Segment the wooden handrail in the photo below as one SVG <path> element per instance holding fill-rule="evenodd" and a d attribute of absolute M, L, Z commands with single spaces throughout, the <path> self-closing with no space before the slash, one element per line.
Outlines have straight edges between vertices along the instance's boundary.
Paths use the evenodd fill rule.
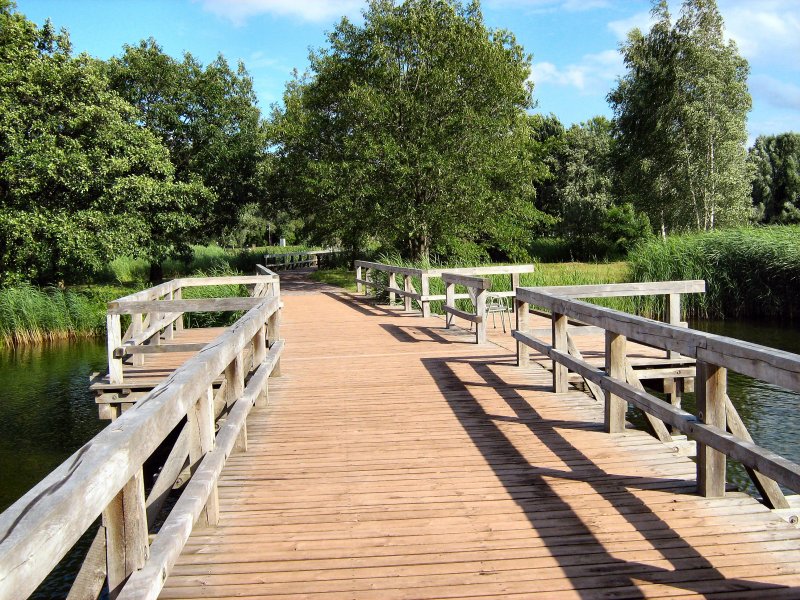
<path fill-rule="evenodd" d="M 396 295 L 405 298 L 405 311 L 411 311 L 411 300 L 416 300 L 420 305 L 423 317 L 430 317 L 430 301 L 448 300 L 446 295 L 435 295 L 430 293 L 430 278 L 440 278 L 445 274 L 468 276 L 489 275 L 509 275 L 511 279 L 511 292 L 496 292 L 497 296 L 513 297 L 513 290 L 518 287 L 520 274 L 534 272 L 535 265 L 530 264 L 451 268 L 430 268 L 424 269 L 398 266 L 361 260 L 354 261 L 357 293 L 367 293 L 367 287 L 377 288 L 376 283 L 370 276 L 372 271 L 389 273 L 389 286 L 383 286 L 389 293 L 390 305 L 394 303 Z M 417 291 L 413 286 L 412 277 L 420 278 L 421 290 Z M 404 285 L 402 289 L 395 285 L 397 275 L 404 277 Z M 468 295 L 456 294 L 455 299 L 468 298 Z"/>
<path fill-rule="evenodd" d="M 116 594 L 131 571 L 144 566 L 148 552 L 147 521 L 142 474 L 142 465 L 164 441 L 181 421 L 188 418 L 201 432 L 194 439 L 190 457 L 200 465 L 196 471 L 202 473 L 204 490 L 214 488 L 220 464 L 229 455 L 228 436 L 241 439 L 243 422 L 250 405 L 262 396 L 267 376 L 280 374 L 280 354 L 284 345 L 278 339 L 281 302 L 278 294 L 259 299 L 247 313 L 109 425 L 0 515 L 0 598 L 28 597 L 102 512 L 109 543 L 108 579 L 112 594 Z M 222 451 L 213 455 L 212 467 L 206 468 L 208 454 L 215 444 L 212 385 L 221 377 L 226 381 L 227 405 L 238 410 L 223 429 L 228 437 L 218 439 Z M 250 368 L 243 364 L 245 353 L 252 347 L 253 374 L 246 389 L 243 382 Z M 208 520 L 214 519 L 216 491 L 213 499 L 206 493 Z M 157 294 L 170 293 L 179 286 L 159 287 Z M 110 345 L 110 354 L 121 345 L 117 343 Z M 236 432 L 228 431 L 235 424 Z"/>
<path fill-rule="evenodd" d="M 552 288 L 521 288 L 517 290 L 517 329 L 513 335 L 522 347 L 535 349 L 553 360 L 553 378 L 555 391 L 565 391 L 567 370 L 575 372 L 602 388 L 605 394 L 606 414 L 605 427 L 608 432 L 624 431 L 624 406 L 631 403 L 655 418 L 673 426 L 698 441 L 698 490 L 706 496 L 721 496 L 725 490 L 725 456 L 733 457 L 754 473 L 754 481 L 764 496 L 765 503 L 777 508 L 789 507 L 774 480 L 795 491 L 800 491 L 800 466 L 754 444 L 728 399 L 725 389 L 726 373 L 728 369 L 795 391 L 800 391 L 800 355 L 687 328 L 678 324 L 661 322 L 584 302 L 574 297 L 591 297 L 590 290 L 569 286 L 563 291 Z M 625 374 L 625 342 L 629 339 L 698 360 L 697 376 L 698 412 L 695 416 L 648 393 Z M 568 318 L 606 330 L 606 369 L 599 369 L 571 353 L 566 344 L 566 322 Z M 532 335 L 527 326 L 527 314 L 531 304 L 550 310 L 553 319 L 552 340 L 549 344 Z M 657 282 L 635 289 L 629 286 L 627 296 L 658 293 L 671 295 L 700 288 L 699 282 Z M 519 365 L 528 364 L 527 350 L 519 349 Z M 616 294 L 619 289 L 596 291 Z M 726 413 L 731 416 L 726 427 Z"/>

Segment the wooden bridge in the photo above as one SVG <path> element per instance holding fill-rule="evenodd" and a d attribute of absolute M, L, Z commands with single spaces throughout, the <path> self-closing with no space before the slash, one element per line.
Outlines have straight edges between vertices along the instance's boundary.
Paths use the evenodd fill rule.
<path fill-rule="evenodd" d="M 102 512 L 103 524 L 73 591 L 73 597 L 96 597 L 104 579 L 118 598 L 634 598 L 657 597 L 800 598 L 800 530 L 787 521 L 795 512 L 772 478 L 797 491 L 800 486 L 800 467 L 755 445 L 731 413 L 725 421 L 724 364 L 736 368 L 793 389 L 800 389 L 800 357 L 598 308 L 572 298 L 647 290 L 515 290 L 517 325 L 514 335 L 486 327 L 486 315 L 455 308 L 455 287 L 444 294 L 452 316 L 470 316 L 486 337 L 431 317 L 311 282 L 295 272 L 280 279 L 270 272 L 260 277 L 224 279 L 250 286 L 252 298 L 196 300 L 181 297 L 190 286 L 218 282 L 179 280 L 111 304 L 109 320 L 109 375 L 93 382 L 103 412 L 113 423 L 0 517 L 0 598 L 25 598 Z M 725 489 L 724 456 L 746 463 L 775 511 L 745 493 Z M 182 329 L 182 312 L 250 309 L 230 329 Z M 696 380 L 707 418 L 688 416 L 679 406 L 681 384 Z M 624 424 L 624 402 L 649 410 L 657 437 Z M 674 382 L 673 403 L 654 400 L 636 381 L 659 378 Z M 474 274 L 447 276 L 452 285 L 475 286 L 476 298 L 489 291 L 491 281 Z M 146 482 L 142 465 L 158 451 L 166 455 L 157 479 Z M 698 464 L 688 457 L 693 443 L 665 427 L 664 422 L 698 440 Z M 673 296 L 695 289 L 683 283 L 650 288 Z M 134 315 L 124 336 L 119 328 L 119 314 Z M 184 486 L 175 503 L 163 502 L 171 488 Z M 550 308 L 552 316 L 529 314 L 530 305 Z M 393 293 L 420 294 L 407 284 Z"/>

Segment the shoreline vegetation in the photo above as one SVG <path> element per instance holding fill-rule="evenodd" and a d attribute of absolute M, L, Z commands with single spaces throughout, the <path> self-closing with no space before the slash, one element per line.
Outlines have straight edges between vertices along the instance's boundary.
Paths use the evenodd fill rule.
<path fill-rule="evenodd" d="M 0 346 L 9 347 L 104 335 L 107 302 L 152 286 L 147 280 L 150 270 L 149 260 L 120 257 L 110 262 L 99 281 L 63 288 L 56 286 L 39 287 L 26 283 L 0 288 Z M 306 246 L 269 246 L 235 250 L 210 245 L 206 246 L 193 246 L 192 258 L 185 262 L 170 260 L 163 264 L 165 279 L 196 275 L 224 275 L 254 272 L 255 264 L 263 261 L 263 254 L 305 250 Z M 225 291 L 232 295 L 242 293 L 236 285 Z M 203 288 L 192 288 L 187 294 L 203 294 Z M 193 318 L 203 320 L 207 315 L 197 314 Z"/>
<path fill-rule="evenodd" d="M 708 286 L 707 294 L 687 295 L 684 304 L 686 317 L 709 319 L 743 318 L 792 319 L 800 316 L 800 226 L 779 225 L 741 228 L 654 238 L 639 244 L 629 252 L 627 261 L 607 262 L 536 262 L 536 272 L 522 277 L 522 286 L 569 285 L 686 279 L 705 279 Z M 123 257 L 112 261 L 102 281 L 67 288 L 49 287 L 40 288 L 29 284 L 0 288 L 0 345 L 8 347 L 52 340 L 97 336 L 104 334 L 106 303 L 121 296 L 146 288 L 150 265 L 146 260 Z M 188 262 L 166 261 L 163 272 L 167 279 L 185 275 L 250 273 L 266 253 L 301 251 L 306 247 L 263 247 L 235 250 L 212 246 L 193 246 L 193 256 Z M 661 299 L 603 299 L 603 305 L 656 318 L 664 312 Z M 314 274 L 314 279 L 354 290 L 353 273 L 348 268 L 322 270 Z M 375 260 L 403 266 L 416 266 L 420 264 L 394 255 L 380 255 Z M 444 293 L 441 281 L 433 279 L 431 293 Z M 496 289 L 507 289 L 507 278 L 498 278 Z M 441 311 L 440 303 L 432 303 L 432 310 Z M 447 263 L 452 267 L 468 265 L 459 263 Z"/>

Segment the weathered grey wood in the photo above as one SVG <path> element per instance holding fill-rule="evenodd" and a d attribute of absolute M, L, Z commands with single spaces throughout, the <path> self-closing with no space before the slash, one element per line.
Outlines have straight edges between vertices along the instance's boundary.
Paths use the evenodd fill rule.
<path fill-rule="evenodd" d="M 384 289 L 390 293 L 390 299 L 392 293 L 400 296 L 404 298 L 414 299 L 419 301 L 423 297 L 419 294 L 409 291 L 396 287 L 388 287 Z"/>
<path fill-rule="evenodd" d="M 602 388 L 590 380 L 589 380 L 582 376 L 583 381 L 596 401 L 601 402 L 605 400 Z M 579 349 L 570 335 L 569 327 L 566 334 L 567 346 L 569 354 L 581 360 L 585 360 Z"/>
<path fill-rule="evenodd" d="M 143 315 L 138 311 L 130 315 L 131 317 L 131 325 L 130 329 L 131 333 L 131 339 L 141 339 L 144 328 Z M 142 366 L 144 363 L 144 357 L 140 356 L 134 356 L 131 363 L 135 366 Z"/>
<path fill-rule="evenodd" d="M 524 333 L 529 331 L 529 323 L 530 309 L 529 305 L 525 302 L 515 299 L 516 326 L 516 330 Z M 530 353 L 527 345 L 517 340 L 516 344 L 517 350 L 517 365 L 521 367 L 527 367 L 530 363 Z"/>
<path fill-rule="evenodd" d="M 0 597 L 28 596 L 93 522 L 101 512 L 140 469 L 143 462 L 186 415 L 189 407 L 251 339 L 268 317 L 279 309 L 279 298 L 273 297 L 264 300 L 218 337 L 216 342 L 190 359 L 171 376 L 91 440 L 0 515 L 0 572 L 8 575 L 0 581 Z"/>
<path fill-rule="evenodd" d="M 562 314 L 554 312 L 552 315 L 552 327 L 551 336 L 553 349 L 568 352 L 567 335 L 567 317 Z M 554 392 L 561 393 L 568 391 L 568 371 L 565 365 L 561 363 L 554 362 L 552 374 Z"/>
<path fill-rule="evenodd" d="M 589 326 L 575 326 L 569 325 L 567 331 L 570 336 L 602 336 L 605 334 L 605 330 L 599 327 Z M 551 327 L 543 328 L 535 328 L 528 330 L 532 335 L 539 336 L 549 336 L 551 333 Z"/>
<path fill-rule="evenodd" d="M 241 275 L 225 276 L 203 277 L 194 277 L 182 278 L 174 280 L 179 288 L 198 287 L 205 287 L 225 285 L 243 285 L 265 283 L 277 280 L 278 276 L 274 273 L 272 276 L 258 275 Z"/>
<path fill-rule="evenodd" d="M 752 481 L 761 494 L 763 502 L 769 507 L 775 509 L 786 509 L 790 508 L 790 504 L 777 483 L 773 480 L 761 474 L 749 467 L 745 467 Z M 725 393 L 726 428 L 734 435 L 748 442 L 754 442 L 749 432 L 732 402 L 729 396 Z"/>
<path fill-rule="evenodd" d="M 498 275 L 528 273 L 532 273 L 535 269 L 535 265 L 531 264 L 516 264 L 514 265 L 501 265 L 493 266 L 471 267 L 433 269 L 426 270 L 429 275 L 444 275 L 445 273 L 469 276 L 480 275 Z"/>
<path fill-rule="evenodd" d="M 267 324 L 267 346 L 271 349 L 280 339 L 281 312 L 280 307 L 278 310 L 274 311 L 268 319 Z M 271 370 L 269 375 L 272 377 L 278 377 L 282 374 L 281 369 L 280 354 L 278 354 L 277 362 Z"/>
<path fill-rule="evenodd" d="M 485 321 L 484 317 L 482 315 L 474 314 L 449 306 L 444 306 L 443 308 L 444 312 L 450 315 L 455 316 L 474 323 L 479 324 Z"/>
<path fill-rule="evenodd" d="M 446 328 L 449 328 L 452 323 L 453 314 L 448 311 L 448 308 L 453 309 L 455 308 L 455 284 L 451 283 L 445 283 L 445 305 L 443 308 L 445 315 L 445 320 Z"/>
<path fill-rule="evenodd" d="M 106 532 L 104 527 L 100 526 L 90 546 L 86 556 L 65 600 L 97 600 L 105 583 L 106 577 Z"/>
<path fill-rule="evenodd" d="M 106 533 L 107 578 L 109 597 L 116 598 L 129 575 L 144 565 L 149 553 L 147 522 L 142 471 L 140 467 L 103 511 L 103 523 Z"/>
<path fill-rule="evenodd" d="M 126 339 L 126 345 L 139 345 L 145 343 L 151 338 L 157 335 L 162 330 L 170 326 L 175 321 L 182 317 L 182 313 L 178 312 L 171 312 L 165 314 L 143 329 L 141 329 L 135 334 L 132 330 L 131 336 Z"/>
<path fill-rule="evenodd" d="M 356 274 L 355 273 L 356 289 L 357 293 L 362 293 L 363 278 L 362 277 L 362 268 L 357 261 L 355 266 L 355 270 Z"/>
<path fill-rule="evenodd" d="M 605 338 L 605 371 L 611 378 L 626 381 L 627 338 L 612 331 L 607 331 Z M 609 433 L 622 433 L 625 428 L 625 416 L 627 405 L 624 399 L 615 394 L 609 388 L 605 388 L 604 423 L 605 431 Z"/>
<path fill-rule="evenodd" d="M 121 358 L 114 356 L 114 349 L 120 346 L 122 342 L 120 316 L 110 314 L 106 316 L 107 328 L 107 343 L 109 378 L 110 384 L 120 384 L 123 380 L 123 366 Z"/>
<path fill-rule="evenodd" d="M 395 291 L 397 286 L 396 277 L 396 273 L 392 272 L 389 275 L 389 284 L 387 289 L 389 292 L 389 305 L 392 306 L 394 305 L 396 298 L 396 293 Z"/>
<path fill-rule="evenodd" d="M 721 367 L 698 361 L 697 368 L 697 380 L 696 397 L 698 417 L 705 423 L 724 430 L 726 426 L 726 416 L 725 403 L 727 370 Z M 698 442 L 697 451 L 697 478 L 698 492 L 702 495 L 708 497 L 721 497 L 725 494 L 726 472 L 726 454 Z"/>
<path fill-rule="evenodd" d="M 476 316 L 480 318 L 476 323 L 476 343 L 483 344 L 487 342 L 487 324 L 486 313 L 487 289 L 477 289 L 475 306 L 476 312 Z"/>
<path fill-rule="evenodd" d="M 682 384 L 682 378 L 690 378 L 695 377 L 696 373 L 695 366 L 689 367 L 661 367 L 646 369 L 636 369 L 635 371 L 639 380 L 650 380 L 668 378 L 664 380 L 670 384 L 674 381 L 676 386 L 680 383 Z M 670 396 L 671 403 L 680 407 L 680 395 L 677 395 L 677 401 L 672 401 L 676 396 L 675 392 L 670 393 L 669 389 L 665 387 L 664 392 Z"/>
<path fill-rule="evenodd" d="M 403 274 L 404 288 L 404 311 L 408 312 L 412 311 L 412 282 L 411 275 L 407 274 Z"/>
<path fill-rule="evenodd" d="M 663 443 L 670 443 L 673 441 L 670 432 L 661 420 L 647 412 L 643 412 L 654 431 L 656 438 Z M 645 391 L 645 389 L 641 382 L 639 376 L 626 356 L 625 367 L 625 375 L 627 382 L 636 388 Z"/>
<path fill-rule="evenodd" d="M 447 272 L 442 274 L 442 278 L 445 283 L 451 283 L 477 289 L 491 290 L 491 279 L 468 275 Z"/>
<path fill-rule="evenodd" d="M 132 575 L 119 598 L 125 600 L 157 598 L 165 580 L 189 537 L 194 523 L 198 519 L 212 488 L 216 484 L 225 462 L 230 455 L 240 431 L 260 391 L 259 387 L 265 385 L 271 370 L 278 361 L 283 350 L 282 340 L 270 348 L 267 359 L 251 378 L 243 395 L 234 405 L 217 435 L 215 452 L 205 456 L 153 542 L 149 561 L 138 571 Z"/>
<path fill-rule="evenodd" d="M 393 272 L 400 275 L 421 276 L 423 271 L 421 269 L 402 267 L 380 263 L 365 261 L 355 261 L 354 263 L 358 272 L 358 268 L 373 269 L 386 272 Z"/>
<path fill-rule="evenodd" d="M 532 304 L 545 307 L 555 312 L 565 313 L 574 319 L 620 333 L 630 339 L 663 349 L 675 351 L 682 355 L 719 365 L 746 375 L 795 391 L 800 391 L 800 356 L 771 348 L 656 321 L 576 300 L 544 293 L 535 288 L 519 288 L 518 297 Z"/>
<path fill-rule="evenodd" d="M 116 301 L 108 303 L 108 314 L 132 314 L 158 311 L 165 312 L 209 312 L 228 311 L 249 310 L 261 302 L 262 298 L 242 297 L 234 297 L 230 298 L 205 298 L 201 299 L 140 301 L 122 302 Z"/>
<path fill-rule="evenodd" d="M 687 280 L 685 281 L 651 282 L 635 283 L 600 284 L 567 286 L 542 286 L 534 288 L 523 288 L 570 298 L 590 298 L 655 295 L 693 293 L 702 293 L 706 291 L 705 280 Z"/>
<path fill-rule="evenodd" d="M 189 466 L 190 470 L 193 474 L 205 455 L 213 450 L 215 445 L 214 432 L 214 422 L 213 391 L 210 387 L 206 392 L 199 397 L 194 407 L 189 410 L 187 416 L 189 436 Z M 201 517 L 203 524 L 211 526 L 216 525 L 219 518 L 216 486 L 211 492 L 206 506 L 202 512 Z"/>
<path fill-rule="evenodd" d="M 184 329 L 184 325 L 183 314 L 174 322 L 174 326 L 176 331 L 181 331 Z M 180 300 L 182 299 L 182 289 L 179 287 L 173 291 L 173 301 Z"/>
<path fill-rule="evenodd" d="M 430 295 L 430 276 L 426 273 L 422 273 L 420 277 L 421 277 L 421 286 L 420 295 L 418 299 L 422 297 L 426 297 Z M 431 316 L 431 312 L 430 305 L 428 301 L 421 301 L 422 314 L 423 318 L 428 318 Z"/>
<path fill-rule="evenodd" d="M 145 501 L 148 526 L 154 523 L 175 482 L 189 459 L 189 425 L 185 424 L 182 429 L 160 471 L 158 477 Z"/>
<path fill-rule="evenodd" d="M 127 355 L 150 354 L 159 354 L 181 352 L 195 352 L 200 350 L 208 344 L 203 343 L 183 343 L 179 344 L 171 344 L 139 346 L 133 346 L 125 345 L 114 349 L 114 356 L 120 358 Z"/>
<path fill-rule="evenodd" d="M 626 382 L 615 379 L 599 369 L 564 352 L 552 349 L 547 353 L 551 358 L 565 363 L 571 371 L 578 373 L 600 385 L 605 389 L 643 410 L 652 414 L 700 443 L 705 444 L 756 470 L 792 490 L 800 491 L 800 465 L 755 444 L 739 438 L 723 429 L 700 422 L 696 416 L 678 408 L 632 386 Z M 520 334 L 518 338 L 527 341 L 526 334 Z"/>

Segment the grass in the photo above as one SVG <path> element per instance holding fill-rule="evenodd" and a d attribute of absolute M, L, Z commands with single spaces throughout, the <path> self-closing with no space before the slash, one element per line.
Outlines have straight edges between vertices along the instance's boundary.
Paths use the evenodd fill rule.
<path fill-rule="evenodd" d="M 705 318 L 753 317 L 758 318 L 794 318 L 800 315 L 800 225 L 738 228 L 711 232 L 671 236 L 664 240 L 657 239 L 639 245 L 629 254 L 630 274 L 632 281 L 648 281 L 694 279 L 704 279 L 707 283 L 707 293 L 688 295 L 686 300 L 691 316 Z"/>
<path fill-rule="evenodd" d="M 538 263 L 533 274 L 522 274 L 520 280 L 521 286 L 574 285 L 612 283 L 627 281 L 627 266 L 626 262 L 602 263 L 591 263 L 569 262 L 567 263 Z M 314 280 L 341 287 L 353 293 L 356 289 L 354 271 L 345 269 L 319 270 L 313 276 Z M 432 268 L 477 266 L 457 263 L 437 264 L 407 261 L 394 256 L 383 256 L 378 258 L 378 262 L 412 268 Z M 610 307 L 631 311 L 638 308 L 631 299 L 621 298 L 610 298 L 597 302 Z M 376 273 L 377 296 L 385 301 L 389 298 L 385 289 L 388 285 L 388 273 Z M 506 275 L 492 275 L 492 290 L 502 291 L 511 289 L 510 277 Z M 430 280 L 430 293 L 436 295 L 444 295 L 444 285 L 441 279 L 434 278 Z M 442 314 L 442 301 L 431 301 L 431 311 L 436 314 Z M 412 282 L 416 290 L 421 290 L 421 280 L 413 276 Z M 458 301 L 466 309 L 472 309 L 468 300 Z"/>

